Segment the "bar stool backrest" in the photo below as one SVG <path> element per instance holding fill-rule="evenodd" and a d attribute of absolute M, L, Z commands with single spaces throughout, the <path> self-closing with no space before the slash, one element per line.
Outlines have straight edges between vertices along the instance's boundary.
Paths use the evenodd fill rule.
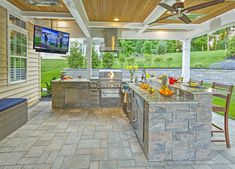
<path fill-rule="evenodd" d="M 213 82 L 212 84 L 212 88 L 216 89 L 219 92 L 215 94 L 212 95 L 215 97 L 221 98 L 226 100 L 225 109 L 225 114 L 226 112 L 228 113 L 229 111 L 230 103 L 233 90 L 233 86 L 231 85 L 229 85 L 221 84 Z"/>

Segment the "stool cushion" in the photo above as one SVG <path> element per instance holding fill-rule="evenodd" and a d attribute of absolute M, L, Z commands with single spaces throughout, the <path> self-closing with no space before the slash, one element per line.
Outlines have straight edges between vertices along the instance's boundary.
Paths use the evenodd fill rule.
<path fill-rule="evenodd" d="M 4 99 L 0 99 L 0 112 L 1 112 L 17 105 L 26 101 L 28 100 L 24 98 L 2 98 Z"/>

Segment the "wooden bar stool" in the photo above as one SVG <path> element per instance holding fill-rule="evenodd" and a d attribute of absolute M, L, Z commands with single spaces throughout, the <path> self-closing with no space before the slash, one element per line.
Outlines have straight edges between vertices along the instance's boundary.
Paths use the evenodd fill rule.
<path fill-rule="evenodd" d="M 192 82 L 200 84 L 201 87 L 203 84 L 203 80 L 197 80 L 189 79 L 189 83 Z"/>
<path fill-rule="evenodd" d="M 228 148 L 230 148 L 229 130 L 228 126 L 229 114 L 229 109 L 230 105 L 231 97 L 233 91 L 233 87 L 232 85 L 228 85 L 220 84 L 213 82 L 212 87 L 218 91 L 218 93 L 213 95 L 213 96 L 219 98 L 227 100 L 224 106 L 213 105 L 212 108 L 213 112 L 221 113 L 221 111 L 224 115 L 224 127 L 217 126 L 216 124 L 212 123 L 213 126 L 219 130 L 212 130 L 212 134 L 215 133 L 224 133 L 225 135 L 225 140 L 212 140 L 212 142 L 226 142 L 227 149 Z"/>

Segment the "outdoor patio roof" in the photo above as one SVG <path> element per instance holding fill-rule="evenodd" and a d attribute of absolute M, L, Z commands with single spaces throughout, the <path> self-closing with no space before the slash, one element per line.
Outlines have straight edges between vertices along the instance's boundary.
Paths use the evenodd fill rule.
<path fill-rule="evenodd" d="M 28 4 L 23 0 L 14 1 L 12 0 L 4 0 L 5 5 L 11 6 L 12 8 L 16 8 L 15 12 L 19 12 L 23 16 L 29 18 L 46 19 L 59 19 L 61 20 L 74 19 L 80 27 L 86 37 L 92 37 L 97 36 L 97 32 L 92 33 L 98 29 L 113 28 L 117 28 L 119 32 L 119 38 L 130 39 L 150 39 L 181 40 L 188 39 L 205 34 L 209 32 L 215 31 L 221 28 L 235 24 L 235 18 L 233 17 L 235 14 L 235 1 L 231 0 L 227 0 L 223 3 L 210 7 L 189 13 L 191 14 L 199 16 L 193 19 L 191 24 L 185 24 L 173 17 L 158 22 L 150 26 L 148 24 L 167 15 L 167 11 L 159 5 L 160 1 L 170 5 L 174 4 L 177 0 L 144 0 L 146 1 L 138 0 L 71 0 L 59 0 L 59 5 L 54 7 L 35 7 Z M 187 7 L 211 1 L 212 0 L 184 0 L 185 7 Z M 117 22 L 113 21 L 116 17 L 120 20 Z"/>

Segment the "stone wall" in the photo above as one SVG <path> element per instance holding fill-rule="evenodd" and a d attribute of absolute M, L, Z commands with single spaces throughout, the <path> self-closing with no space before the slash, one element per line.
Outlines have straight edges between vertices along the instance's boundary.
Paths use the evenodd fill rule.
<path fill-rule="evenodd" d="M 218 83 L 231 84 L 235 85 L 235 70 L 224 70 L 206 69 L 192 69 L 191 72 L 191 78 L 197 80 L 202 80 L 207 83 L 218 82 Z M 165 73 L 171 76 L 181 76 L 181 69 L 147 69 L 147 72 L 152 73 L 158 76 Z M 79 75 L 83 75 L 81 76 L 86 77 L 88 76 L 87 71 L 86 69 L 65 69 L 66 72 L 71 75 L 75 78 Z M 123 70 L 123 78 L 129 78 L 129 73 L 127 70 Z M 97 78 L 99 69 L 94 69 L 92 73 L 95 78 L 96 76 Z M 140 77 L 141 75 L 141 71 L 139 71 L 134 74 Z"/>

